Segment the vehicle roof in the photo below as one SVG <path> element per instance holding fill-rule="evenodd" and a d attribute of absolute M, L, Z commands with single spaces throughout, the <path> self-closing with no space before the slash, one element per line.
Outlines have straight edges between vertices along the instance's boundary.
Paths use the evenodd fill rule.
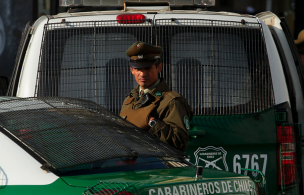
<path fill-rule="evenodd" d="M 79 12 L 71 13 L 67 12 L 63 13 L 60 13 L 56 15 L 48 16 L 48 23 L 52 23 L 71 22 L 77 22 L 94 21 L 107 20 L 112 21 L 116 20 L 116 16 L 122 14 L 133 14 L 137 13 L 142 14 L 151 19 L 156 15 L 158 19 L 167 19 L 174 18 L 179 19 L 177 18 L 184 19 L 198 19 L 220 21 L 227 21 L 240 22 L 242 19 L 249 23 L 260 23 L 260 20 L 256 16 L 239 14 L 230 12 L 219 12 L 196 10 L 183 10 L 161 11 L 157 12 L 141 11 L 132 11 L 114 10 L 112 11 L 101 11 Z"/>
<path fill-rule="evenodd" d="M 58 13 L 57 15 L 47 16 L 51 19 L 56 18 L 79 17 L 91 16 L 100 15 L 111 15 L 128 14 L 133 13 L 150 14 L 153 12 L 149 11 L 134 11 L 114 10 L 109 10 L 105 11 L 97 11 L 77 12 L 68 12 Z M 190 14 L 209 15 L 221 17 L 224 20 L 223 16 L 228 17 L 232 16 L 233 17 L 253 18 L 257 18 L 255 16 L 246 14 L 241 14 L 232 12 L 220 11 L 218 12 L 198 9 L 196 10 L 181 10 L 161 11 L 156 11 L 152 13 L 157 14 L 169 14 L 167 15 L 174 14 Z"/>

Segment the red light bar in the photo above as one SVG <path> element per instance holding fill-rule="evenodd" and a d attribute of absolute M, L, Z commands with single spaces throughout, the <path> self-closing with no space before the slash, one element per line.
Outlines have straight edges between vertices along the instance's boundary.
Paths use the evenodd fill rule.
<path fill-rule="evenodd" d="M 116 18 L 117 22 L 121 24 L 133 24 L 144 23 L 146 19 L 146 17 L 142 14 L 121 14 L 123 15 L 118 15 Z"/>

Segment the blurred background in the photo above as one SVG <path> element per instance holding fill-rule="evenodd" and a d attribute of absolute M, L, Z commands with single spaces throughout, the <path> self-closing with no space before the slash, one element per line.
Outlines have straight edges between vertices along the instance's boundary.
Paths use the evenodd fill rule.
<path fill-rule="evenodd" d="M 1 0 L 0 3 L 0 77 L 9 79 L 13 70 L 21 33 L 27 22 L 33 23 L 38 18 L 42 15 L 53 15 L 62 12 L 67 12 L 66 8 L 59 7 L 59 0 Z M 213 11 L 224 11 L 255 15 L 257 13 L 265 11 L 270 11 L 281 17 L 285 17 L 294 39 L 297 39 L 298 33 L 304 29 L 304 0 L 216 0 L 216 6 L 210 9 Z"/>

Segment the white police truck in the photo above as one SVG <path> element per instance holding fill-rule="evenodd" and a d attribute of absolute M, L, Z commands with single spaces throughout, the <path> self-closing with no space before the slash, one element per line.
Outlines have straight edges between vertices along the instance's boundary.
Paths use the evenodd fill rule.
<path fill-rule="evenodd" d="M 130 72 L 125 50 L 137 40 L 164 47 L 162 56 L 163 70 L 160 76 L 165 79 L 171 88 L 186 97 L 195 115 L 191 122 L 189 147 L 186 152 L 192 163 L 205 167 L 247 175 L 256 180 L 267 178 L 259 186 L 261 194 L 303 194 L 303 186 L 302 139 L 304 119 L 304 104 L 303 100 L 304 84 L 303 67 L 285 21 L 269 11 L 254 15 L 245 15 L 236 13 L 208 11 L 208 6 L 215 6 L 215 0 L 124 1 L 118 0 L 60 0 L 60 6 L 69 7 L 68 12 L 55 15 L 42 16 L 32 25 L 28 24 L 24 30 L 8 92 L 8 96 L 27 97 L 69 97 L 90 100 L 118 114 L 124 98 L 136 85 Z"/>

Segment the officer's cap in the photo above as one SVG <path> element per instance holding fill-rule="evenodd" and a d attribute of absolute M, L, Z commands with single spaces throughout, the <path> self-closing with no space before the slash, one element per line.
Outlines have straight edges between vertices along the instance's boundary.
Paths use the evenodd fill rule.
<path fill-rule="evenodd" d="M 160 56 L 163 50 L 163 48 L 159 46 L 155 46 L 147 43 L 138 41 L 139 42 L 136 42 L 128 48 L 129 49 L 125 52 L 128 57 L 130 57 L 130 60 L 129 65 L 134 68 L 146 68 L 151 66 L 155 64 L 160 60 Z"/>

